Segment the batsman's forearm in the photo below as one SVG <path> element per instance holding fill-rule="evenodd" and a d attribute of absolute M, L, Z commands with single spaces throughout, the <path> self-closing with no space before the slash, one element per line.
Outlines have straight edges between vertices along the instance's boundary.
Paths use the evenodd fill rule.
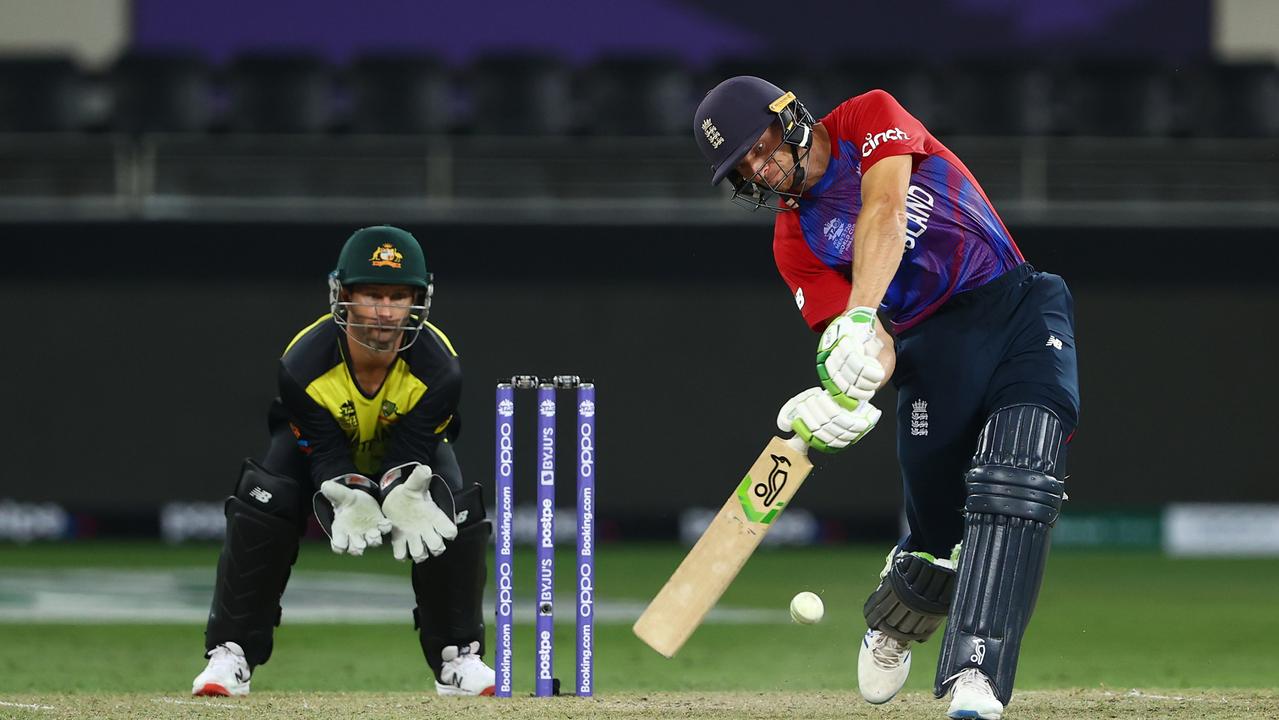
<path fill-rule="evenodd" d="M 884 347 L 880 352 L 877 358 L 885 372 L 884 379 L 878 386 L 881 388 L 888 384 L 895 369 L 895 351 L 891 341 L 886 343 Z"/>
<path fill-rule="evenodd" d="M 906 213 L 904 208 L 889 203 L 863 207 L 855 226 L 852 277 L 852 288 L 847 308 L 861 307 L 878 308 L 901 262 L 905 246 Z"/>

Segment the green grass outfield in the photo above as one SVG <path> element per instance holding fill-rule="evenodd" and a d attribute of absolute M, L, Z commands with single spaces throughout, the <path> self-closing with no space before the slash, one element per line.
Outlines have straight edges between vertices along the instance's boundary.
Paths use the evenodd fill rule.
<path fill-rule="evenodd" d="M 1054 552 L 1034 619 L 1025 639 L 1018 681 L 1020 717 L 1073 716 L 1075 712 L 1117 717 L 1279 717 L 1279 700 L 1273 690 L 1279 671 L 1279 614 L 1272 612 L 1279 593 L 1279 560 L 1172 560 L 1155 553 Z M 928 696 L 936 657 L 936 639 L 917 648 L 906 697 L 880 709 L 862 705 L 856 694 L 856 648 L 864 627 L 860 605 L 874 585 L 886 547 L 760 549 L 721 601 L 723 608 L 756 609 L 753 622 L 705 624 L 673 661 L 660 657 L 632 636 L 627 618 L 596 626 L 596 701 L 561 698 L 544 707 L 519 699 L 508 707 L 522 716 L 679 717 L 770 716 L 770 696 L 784 707 L 803 707 L 817 697 L 833 702 L 832 716 L 941 717 L 945 707 Z M 194 704 L 185 695 L 192 677 L 202 668 L 202 622 L 45 622 L 29 619 L 0 623 L 0 717 L 157 716 L 237 717 L 224 707 Z M 277 633 L 275 656 L 254 674 L 254 697 L 238 706 L 256 717 L 421 717 L 429 682 L 405 606 L 405 622 L 289 624 L 287 595 L 285 622 Z M 43 569 L 55 575 L 81 568 L 196 572 L 211 587 L 217 546 L 82 543 L 0 547 L 0 578 Z M 655 593 L 686 551 L 674 545 L 603 544 L 597 549 L 597 597 L 601 608 L 641 606 Z M 295 571 L 299 575 L 348 571 L 407 578 L 407 567 L 394 561 L 385 547 L 364 558 L 336 557 L 322 544 L 307 543 Z M 790 597 L 799 590 L 814 590 L 826 601 L 826 619 L 816 626 L 794 625 L 785 614 Z M 567 689 L 572 680 L 572 610 L 562 607 L 556 662 Z M 531 691 L 532 627 L 524 623 L 516 636 L 517 690 Z M 530 552 L 519 558 L 517 588 L 533 587 Z M 333 693 L 322 704 L 346 709 L 331 715 L 314 712 L 316 692 Z M 190 603 L 207 605 L 207 588 L 186 589 Z M 572 577 L 572 558 L 560 556 L 561 582 Z M 360 606 L 360 588 L 352 583 L 349 603 Z"/>

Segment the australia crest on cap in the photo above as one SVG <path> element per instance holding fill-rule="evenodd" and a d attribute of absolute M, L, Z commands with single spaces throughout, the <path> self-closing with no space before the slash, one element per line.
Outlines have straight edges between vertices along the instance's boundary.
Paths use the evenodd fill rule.
<path fill-rule="evenodd" d="M 403 255 L 390 243 L 383 243 L 375 249 L 370 260 L 373 267 L 382 267 L 401 268 L 403 259 Z"/>

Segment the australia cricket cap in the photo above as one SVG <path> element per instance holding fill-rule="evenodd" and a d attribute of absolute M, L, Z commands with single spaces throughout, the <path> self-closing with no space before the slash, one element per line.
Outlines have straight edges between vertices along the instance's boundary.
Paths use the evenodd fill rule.
<path fill-rule="evenodd" d="M 411 233 L 396 227 L 384 225 L 359 229 L 347 240 L 341 251 L 334 276 L 342 285 L 368 284 L 403 285 L 426 288 L 430 281 L 421 246 Z"/>

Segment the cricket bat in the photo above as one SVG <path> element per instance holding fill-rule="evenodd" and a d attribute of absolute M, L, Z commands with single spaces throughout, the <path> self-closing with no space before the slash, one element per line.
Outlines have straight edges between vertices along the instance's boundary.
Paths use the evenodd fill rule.
<path fill-rule="evenodd" d="M 810 472 L 813 467 L 807 456 L 807 445 L 797 435 L 786 441 L 774 436 L 698 541 L 634 625 L 633 632 L 654 650 L 669 658 L 676 654 L 700 624 L 734 579 Z"/>

